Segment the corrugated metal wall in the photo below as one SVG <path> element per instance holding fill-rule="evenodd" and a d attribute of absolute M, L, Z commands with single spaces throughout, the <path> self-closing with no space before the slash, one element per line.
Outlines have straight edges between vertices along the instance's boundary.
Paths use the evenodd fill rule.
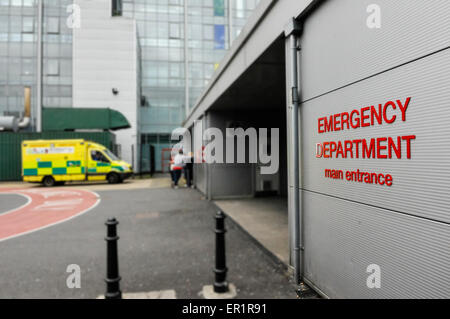
<path fill-rule="evenodd" d="M 302 171 L 302 205 L 304 214 L 305 277 L 327 295 L 334 298 L 450 298 L 450 196 L 450 132 L 449 128 L 450 110 L 448 103 L 450 99 L 450 30 L 448 20 L 450 13 L 450 2 L 445 0 L 436 1 L 380 0 L 376 2 L 381 8 L 381 29 L 370 29 L 366 24 L 368 7 L 373 1 L 340 0 L 326 2 L 306 20 L 301 41 L 301 72 L 303 101 L 301 107 Z M 323 158 L 316 158 L 316 143 L 386 137 L 396 137 L 415 134 L 417 138 L 412 142 L 411 159 L 406 158 L 406 146 L 402 148 L 403 159 Z M 398 120 L 394 123 L 318 134 L 318 119 L 324 117 L 398 99 L 403 102 L 411 96 L 406 121 Z M 345 172 L 359 169 L 368 172 L 391 174 L 395 180 L 391 187 L 346 181 Z M 381 270 L 381 288 L 369 288 L 366 283 L 368 277 L 367 268 L 371 264 L 379 265 Z M 343 170 L 343 180 L 333 180 L 324 176 L 325 169 Z"/>
<path fill-rule="evenodd" d="M 49 139 L 86 139 L 103 145 L 114 151 L 115 135 L 110 132 L 54 132 L 32 133 L 11 133 L 5 132 L 0 134 L 0 181 L 16 181 L 21 180 L 21 142 L 24 140 Z"/>

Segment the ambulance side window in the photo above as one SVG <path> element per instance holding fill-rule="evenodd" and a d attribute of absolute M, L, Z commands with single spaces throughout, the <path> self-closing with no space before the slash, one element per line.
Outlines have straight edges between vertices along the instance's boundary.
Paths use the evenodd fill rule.
<path fill-rule="evenodd" d="M 109 163 L 109 161 L 100 151 L 92 150 L 91 151 L 91 158 L 93 161 L 100 162 Z"/>

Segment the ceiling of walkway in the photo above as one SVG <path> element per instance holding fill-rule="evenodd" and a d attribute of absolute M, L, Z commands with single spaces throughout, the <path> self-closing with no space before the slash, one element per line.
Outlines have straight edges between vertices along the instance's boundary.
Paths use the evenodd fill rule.
<path fill-rule="evenodd" d="M 211 108 L 211 110 L 249 110 L 263 110 L 285 108 L 286 93 L 285 88 L 285 53 L 284 38 L 279 38 L 263 53 L 253 65 L 249 67 L 245 73 L 217 100 Z"/>

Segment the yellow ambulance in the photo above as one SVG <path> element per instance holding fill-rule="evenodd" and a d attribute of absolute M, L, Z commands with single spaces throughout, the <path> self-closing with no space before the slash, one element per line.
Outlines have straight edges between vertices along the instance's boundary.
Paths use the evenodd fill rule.
<path fill-rule="evenodd" d="M 92 181 L 107 180 L 110 184 L 119 183 L 131 176 L 133 172 L 131 165 L 119 159 L 109 150 L 105 147 L 99 144 L 81 139 L 75 139 L 71 140 L 31 140 L 22 142 L 22 171 L 23 181 L 35 183 L 43 183 L 44 186 L 50 187 L 56 185 L 61 185 L 68 181 Z"/>

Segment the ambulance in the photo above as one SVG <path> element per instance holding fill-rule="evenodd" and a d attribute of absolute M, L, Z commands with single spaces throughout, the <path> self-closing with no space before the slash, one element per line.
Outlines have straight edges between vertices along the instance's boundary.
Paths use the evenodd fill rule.
<path fill-rule="evenodd" d="M 119 183 L 131 176 L 133 172 L 131 165 L 121 160 L 105 147 L 99 144 L 81 139 L 73 139 L 71 140 L 31 140 L 22 142 L 22 173 L 23 181 L 34 183 L 41 183 L 45 186 L 50 187 L 57 185 L 62 185 L 66 182 L 73 181 L 107 181 L 111 184 Z"/>

